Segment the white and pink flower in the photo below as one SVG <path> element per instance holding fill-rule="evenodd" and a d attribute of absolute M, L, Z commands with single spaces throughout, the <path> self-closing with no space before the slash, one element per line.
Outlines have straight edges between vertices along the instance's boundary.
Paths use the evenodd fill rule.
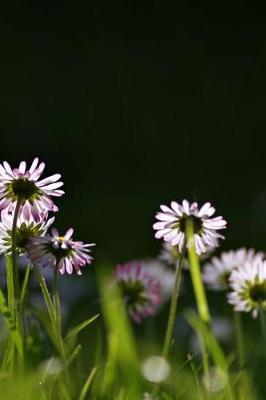
<path fill-rule="evenodd" d="M 134 322 L 139 323 L 146 317 L 154 315 L 157 310 L 159 305 L 163 302 L 162 289 L 160 281 L 152 276 L 153 275 L 148 272 L 146 268 L 143 268 L 140 262 L 127 262 L 129 263 L 117 265 L 115 277 L 123 296 L 128 313 Z"/>
<path fill-rule="evenodd" d="M 247 262 L 242 266 L 233 270 L 229 278 L 229 282 L 231 291 L 228 295 L 228 302 L 233 306 L 235 311 L 242 312 L 251 312 L 253 319 L 257 317 L 261 309 L 263 313 L 266 309 L 266 262 L 258 258 L 251 262 Z"/>
<path fill-rule="evenodd" d="M 43 172 L 45 167 L 45 163 L 39 163 L 39 159 L 35 158 L 28 170 L 25 160 L 21 162 L 18 168 L 12 169 L 8 162 L 4 161 L 0 166 L 0 209 L 5 209 L 8 211 L 12 211 L 16 206 L 18 200 L 21 204 L 21 212 L 25 212 L 26 209 L 30 211 L 33 217 L 36 221 L 40 221 L 44 212 L 49 211 L 55 212 L 59 210 L 51 198 L 63 196 L 64 192 L 58 189 L 64 184 L 58 179 L 62 178 L 60 174 L 55 174 L 39 181 L 39 179 Z"/>
<path fill-rule="evenodd" d="M 72 274 L 75 270 L 78 275 L 81 275 L 81 268 L 92 263 L 93 258 L 90 254 L 90 248 L 96 244 L 85 244 L 80 241 L 74 241 L 72 238 L 73 232 L 72 228 L 68 229 L 64 236 L 60 236 L 57 230 L 53 227 L 52 231 L 52 235 L 47 235 L 43 237 L 35 237 L 30 240 L 27 246 L 27 253 L 32 264 L 36 264 L 42 267 L 50 267 L 57 268 L 61 274 L 67 273 Z"/>
<path fill-rule="evenodd" d="M 16 251 L 18 255 L 25 255 L 26 251 L 26 247 L 29 242 L 31 238 L 35 237 L 44 236 L 51 225 L 54 221 L 54 217 L 48 219 L 48 212 L 43 213 L 42 218 L 39 222 L 35 221 L 31 213 L 26 211 L 20 214 L 17 221 L 15 237 Z M 12 248 L 12 228 L 14 216 L 14 212 L 9 212 L 5 209 L 1 211 L 0 234 L 0 254 L 11 254 Z M 25 207 L 27 208 L 27 204 Z"/>
<path fill-rule="evenodd" d="M 218 239 L 224 239 L 224 237 L 216 231 L 226 228 L 226 221 L 220 216 L 216 217 L 212 217 L 215 212 L 215 210 L 209 202 L 204 204 L 200 209 L 196 201 L 190 204 L 187 200 L 183 200 L 181 205 L 173 200 L 170 207 L 164 205 L 160 205 L 161 211 L 157 213 L 156 218 L 158 221 L 152 226 L 156 231 L 155 237 L 158 239 L 164 239 L 164 241 L 168 242 L 173 246 L 178 246 L 180 254 L 186 246 L 187 247 L 185 231 L 186 223 L 188 219 L 192 220 L 194 228 L 194 241 L 197 254 L 199 255 L 208 251 L 218 246 Z"/>

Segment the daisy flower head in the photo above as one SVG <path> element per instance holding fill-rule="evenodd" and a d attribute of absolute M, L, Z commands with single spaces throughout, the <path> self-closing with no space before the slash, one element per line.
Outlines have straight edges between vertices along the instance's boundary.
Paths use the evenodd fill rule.
<path fill-rule="evenodd" d="M 156 279 L 141 266 L 141 263 L 137 262 L 127 262 L 129 263 L 117 265 L 115 276 L 116 281 L 124 299 L 128 313 L 134 322 L 139 323 L 146 317 L 154 315 L 156 312 L 158 307 L 162 302 L 162 290 L 160 281 Z"/>
<path fill-rule="evenodd" d="M 186 246 L 187 247 L 185 232 L 187 219 L 189 219 L 193 222 L 194 232 L 194 241 L 196 252 L 199 255 L 206 252 L 208 249 L 218 247 L 218 239 L 224 239 L 224 237 L 216 231 L 226 228 L 226 221 L 220 216 L 216 217 L 212 217 L 215 212 L 215 210 L 209 202 L 204 204 L 200 209 L 196 201 L 190 204 L 187 200 L 183 200 L 181 204 L 174 201 L 171 202 L 171 206 L 161 205 L 161 211 L 157 213 L 156 218 L 158 221 L 153 226 L 154 230 L 156 230 L 155 237 L 158 239 L 164 239 L 164 241 L 168 242 L 173 246 L 177 246 L 180 254 Z"/>
<path fill-rule="evenodd" d="M 44 236 L 51 225 L 54 221 L 54 217 L 48 219 L 48 212 L 43 213 L 42 218 L 39 222 L 36 222 L 31 213 L 26 211 L 20 214 L 17 221 L 15 237 L 16 251 L 18 255 L 25 255 L 26 251 L 26 247 L 29 242 L 31 238 L 36 237 Z M 1 211 L 0 234 L 0 254 L 11 254 L 12 250 L 12 228 L 14 216 L 14 212 L 9 212 L 5 209 Z"/>
<path fill-rule="evenodd" d="M 74 241 L 72 238 L 73 232 L 72 228 L 68 229 L 64 236 L 60 236 L 57 230 L 53 227 L 52 231 L 52 235 L 46 235 L 42 237 L 36 237 L 32 238 L 27 246 L 27 253 L 32 264 L 36 264 L 45 267 L 49 267 L 58 268 L 59 272 L 62 274 L 66 273 L 71 274 L 76 271 L 78 275 L 81 275 L 81 267 L 91 264 L 93 259 L 90 254 L 90 248 L 96 244 L 85 244 L 80 241 Z"/>
<path fill-rule="evenodd" d="M 15 207 L 18 200 L 22 207 L 22 212 L 25 212 L 25 206 L 30 208 L 31 213 L 36 221 L 40 221 L 42 213 L 49 210 L 55 212 L 59 210 L 50 197 L 60 197 L 65 193 L 59 189 L 64 183 L 58 180 L 61 178 L 61 174 L 55 174 L 39 181 L 39 179 L 43 172 L 45 167 L 45 163 L 39 163 L 39 159 L 35 158 L 28 170 L 25 160 L 21 162 L 18 168 L 12 169 L 8 162 L 4 161 L 0 166 L 0 209 L 6 209 L 11 212 Z"/>
<path fill-rule="evenodd" d="M 254 261 L 245 263 L 244 265 L 238 268 L 234 269 L 229 278 L 229 283 L 232 291 L 228 295 L 228 302 L 233 306 L 235 311 L 244 312 L 251 312 L 253 317 L 256 318 L 260 309 L 266 310 L 266 262 L 261 259 L 257 259 Z"/>
<path fill-rule="evenodd" d="M 261 252 L 256 252 L 252 249 L 241 248 L 237 250 L 233 250 L 221 253 L 220 257 L 212 257 L 210 261 L 203 266 L 203 281 L 208 285 L 209 289 L 216 290 L 223 290 L 228 288 L 229 284 L 229 277 L 234 269 L 243 266 L 247 262 L 252 263 L 264 258 L 264 254 Z"/>

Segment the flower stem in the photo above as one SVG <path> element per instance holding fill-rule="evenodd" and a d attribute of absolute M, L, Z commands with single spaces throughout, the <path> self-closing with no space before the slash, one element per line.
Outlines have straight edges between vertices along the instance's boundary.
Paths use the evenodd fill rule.
<path fill-rule="evenodd" d="M 180 256 L 178 265 L 176 268 L 174 285 L 169 314 L 166 332 L 164 342 L 162 353 L 162 357 L 166 358 L 167 359 L 170 351 L 173 333 L 175 321 L 176 319 L 176 312 L 179 294 L 180 282 L 181 280 L 182 270 L 183 252 Z"/>
<path fill-rule="evenodd" d="M 197 305 L 198 313 L 201 320 L 209 327 L 210 321 L 211 319 L 207 300 L 203 283 L 200 269 L 200 265 L 198 256 L 195 251 L 194 232 L 193 221 L 189 218 L 187 218 L 185 230 L 186 236 L 186 240 L 188 251 L 188 256 L 189 260 L 191 277 L 195 296 Z M 209 369 L 207 346 L 203 335 L 199 334 L 201 348 L 203 368 L 207 387 L 209 387 L 210 380 Z"/>
<path fill-rule="evenodd" d="M 16 253 L 16 232 L 17 224 L 21 203 L 22 202 L 18 199 L 16 204 L 12 226 L 11 239 L 11 255 L 13 268 L 14 288 L 14 292 L 15 302 L 18 303 L 19 301 L 20 294 L 19 283 L 19 274 L 16 259 L 17 254 Z"/>
<path fill-rule="evenodd" d="M 209 309 L 205 292 L 204 286 L 202 280 L 199 261 L 198 255 L 196 254 L 194 240 L 194 231 L 193 224 L 192 220 L 188 218 L 186 222 L 186 238 L 188 250 L 188 255 L 189 259 L 191 276 L 195 295 L 197 304 L 198 312 L 201 320 L 209 324 L 211 318 L 210 317 Z"/>
<path fill-rule="evenodd" d="M 21 205 L 21 201 L 18 197 L 16 204 L 12 226 L 11 239 L 11 256 L 13 272 L 14 292 L 14 312 L 18 331 L 23 341 L 24 333 L 22 311 L 20 295 L 19 274 L 18 265 L 17 267 L 16 239 L 17 223 L 20 209 Z"/>

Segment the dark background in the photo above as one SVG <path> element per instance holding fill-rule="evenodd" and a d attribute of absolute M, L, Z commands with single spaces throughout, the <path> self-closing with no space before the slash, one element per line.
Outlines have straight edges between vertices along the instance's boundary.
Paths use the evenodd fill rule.
<path fill-rule="evenodd" d="M 8 160 L 15 166 L 21 160 L 30 160 L 37 155 L 48 164 L 46 173 L 61 172 L 65 183 L 66 195 L 58 201 L 61 211 L 56 219 L 61 230 L 73 225 L 80 240 L 97 242 L 97 259 L 109 257 L 116 261 L 156 254 L 158 243 L 153 239 L 152 222 L 160 203 L 185 198 L 213 202 L 219 213 L 228 220 L 227 240 L 223 248 L 245 245 L 265 249 L 266 216 L 265 151 L 266 42 L 265 5 L 263 1 L 180 1 L 137 0 L 114 2 L 71 1 L 7 2 L 1 4 L 0 23 L 1 58 L 0 63 L 0 123 L 1 135 L 0 158 Z"/>

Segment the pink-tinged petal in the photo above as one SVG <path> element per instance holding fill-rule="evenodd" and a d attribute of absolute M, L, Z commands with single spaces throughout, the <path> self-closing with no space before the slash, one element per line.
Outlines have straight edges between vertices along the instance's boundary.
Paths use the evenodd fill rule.
<path fill-rule="evenodd" d="M 45 191 L 52 190 L 56 189 L 62 186 L 63 186 L 63 182 L 54 182 L 56 183 L 52 183 L 46 186 L 41 187 L 41 189 Z"/>
<path fill-rule="evenodd" d="M 211 207 L 211 204 L 208 202 L 206 202 L 200 209 L 198 213 L 198 217 L 201 217 L 205 215 L 208 215 L 208 212 Z"/>
<path fill-rule="evenodd" d="M 181 233 L 180 231 L 177 235 L 172 238 L 170 243 L 171 243 L 172 246 L 175 246 L 179 244 L 181 237 Z"/>
<path fill-rule="evenodd" d="M 6 171 L 6 172 L 12 176 L 14 176 L 13 172 L 8 162 L 6 161 L 4 161 L 3 164 Z"/>
<path fill-rule="evenodd" d="M 157 222 L 153 224 L 153 229 L 155 230 L 159 230 L 164 229 L 164 228 L 166 224 L 165 222 Z"/>
<path fill-rule="evenodd" d="M 35 158 L 33 161 L 31 166 L 29 170 L 29 173 L 32 174 L 35 170 L 38 164 L 39 160 L 38 158 Z"/>
<path fill-rule="evenodd" d="M 65 259 L 63 259 L 65 258 L 61 259 L 58 266 L 59 270 L 60 273 L 63 274 L 64 274 L 66 268 L 65 267 Z"/>
<path fill-rule="evenodd" d="M 66 239 L 64 240 L 69 240 L 72 236 L 74 232 L 73 228 L 69 228 L 66 233 L 64 237 Z"/>
<path fill-rule="evenodd" d="M 171 204 L 172 209 L 173 209 L 178 216 L 181 217 L 183 214 L 179 204 L 175 201 L 172 201 Z"/>
<path fill-rule="evenodd" d="M 65 194 L 65 192 L 61 190 L 47 190 L 44 188 L 42 188 L 43 192 L 49 196 L 60 197 L 64 194 Z"/>
<path fill-rule="evenodd" d="M 61 178 L 61 175 L 59 174 L 55 174 L 42 180 L 38 182 L 36 182 L 37 186 L 41 187 L 42 186 L 52 183 L 53 183 L 57 181 Z"/>
<path fill-rule="evenodd" d="M 26 201 L 22 209 L 22 213 L 24 217 L 27 221 L 29 221 L 31 217 L 31 207 L 29 202 L 27 201 Z"/>
<path fill-rule="evenodd" d="M 26 170 L 26 162 L 24 161 L 22 161 L 19 166 L 19 172 L 22 174 L 24 174 Z"/>
<path fill-rule="evenodd" d="M 0 209 L 4 208 L 8 205 L 10 204 L 10 200 L 4 197 L 4 199 L 3 197 L 0 201 Z"/>
<path fill-rule="evenodd" d="M 72 274 L 73 272 L 73 266 L 71 262 L 66 258 L 65 259 L 66 270 L 68 274 Z"/>
<path fill-rule="evenodd" d="M 184 211 L 187 215 L 190 215 L 190 211 L 189 202 L 187 200 L 183 200 L 182 204 Z"/>
<path fill-rule="evenodd" d="M 206 228 L 213 229 L 222 229 L 226 227 L 226 221 L 222 220 L 213 221 L 211 220 L 207 220 L 203 222 L 203 226 Z"/>
<path fill-rule="evenodd" d="M 42 162 L 38 167 L 31 175 L 30 179 L 34 181 L 37 181 L 42 173 L 45 167 L 45 163 Z"/>
<path fill-rule="evenodd" d="M 163 213 L 159 213 L 156 215 L 156 219 L 160 220 L 158 221 L 162 221 L 173 222 L 177 220 L 177 219 L 174 215 Z"/>
<path fill-rule="evenodd" d="M 2 165 L 0 163 L 0 174 L 4 176 L 6 176 L 6 171 Z"/>
<path fill-rule="evenodd" d="M 163 212 L 169 213 L 175 215 L 174 211 L 172 209 L 165 205 L 161 205 L 160 208 Z"/>
<path fill-rule="evenodd" d="M 58 238 L 60 236 L 58 230 L 56 228 L 52 228 L 51 232 L 53 237 L 56 238 Z"/>
<path fill-rule="evenodd" d="M 170 232 L 172 230 L 170 229 L 166 228 L 168 229 L 164 229 L 156 232 L 155 234 L 155 238 L 160 239 L 166 234 Z"/>

